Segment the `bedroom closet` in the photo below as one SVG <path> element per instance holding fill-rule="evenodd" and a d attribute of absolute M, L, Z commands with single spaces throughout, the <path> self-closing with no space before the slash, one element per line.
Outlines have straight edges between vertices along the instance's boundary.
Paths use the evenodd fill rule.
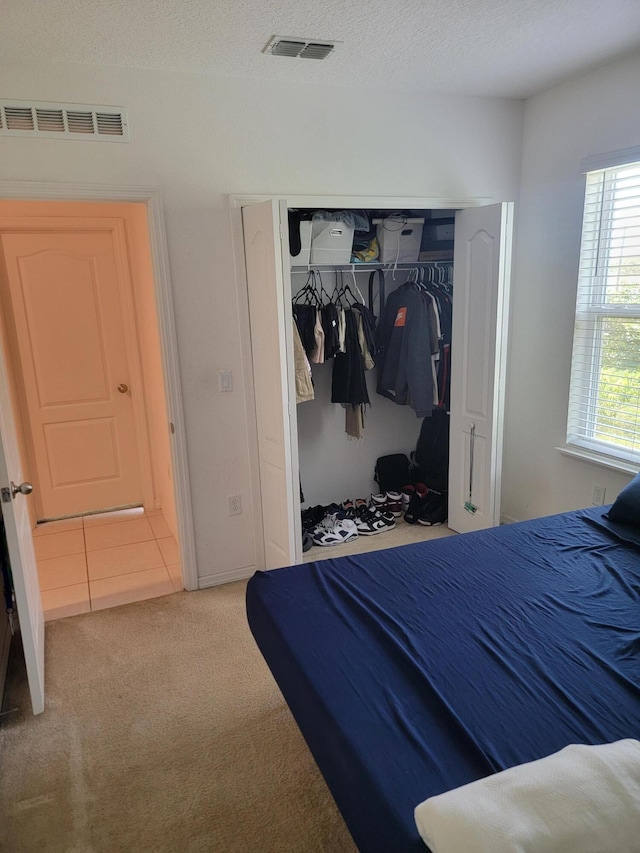
<path fill-rule="evenodd" d="M 309 549 L 306 560 L 387 547 L 447 533 L 448 438 L 455 210 L 288 210 L 291 263 L 292 311 L 299 343 L 294 350 L 296 364 L 298 449 L 302 506 L 303 546 Z M 387 463 L 400 467 L 374 480 L 377 458 L 394 455 Z M 415 452 L 424 418 L 421 465 L 408 467 L 409 455 Z M 301 360 L 312 380 L 299 389 Z"/>
<path fill-rule="evenodd" d="M 330 358 L 312 365 L 314 400 L 296 404 L 296 339 L 293 304 L 339 305 L 355 317 L 358 303 L 379 316 L 381 284 L 384 280 L 383 304 L 391 304 L 399 288 L 421 289 L 448 292 L 452 312 L 450 378 L 439 387 L 436 373 L 449 363 L 441 351 L 438 364 L 427 364 L 434 382 L 430 398 L 436 412 L 446 411 L 445 389 L 450 387 L 450 461 L 448 475 L 448 522 L 450 529 L 461 532 L 499 524 L 499 505 L 512 203 L 486 204 L 476 200 L 314 198 L 262 199 L 235 196 L 231 202 L 235 212 L 238 263 L 245 272 L 251 396 L 247 406 L 255 408 L 256 437 L 254 510 L 264 562 L 258 567 L 273 568 L 302 561 L 301 508 L 367 497 L 380 490 L 373 478 L 376 459 L 394 452 L 408 454 L 416 447 L 424 410 L 392 402 L 393 394 L 378 394 L 377 368 L 366 371 L 359 392 L 364 392 L 372 405 L 364 404 L 364 419 L 330 399 L 339 399 Z M 290 243 L 290 223 L 317 210 L 338 214 L 366 215 L 370 230 L 361 232 L 365 239 L 342 256 L 324 252 L 306 255 L 314 223 L 301 228 Z M 371 259 L 371 234 L 377 234 L 378 221 L 394 220 L 402 228 L 413 219 L 424 219 L 417 261 L 405 262 L 400 252 L 390 255 L 378 246 L 381 257 Z M 403 319 L 397 313 L 390 320 L 392 328 Z M 332 225 L 339 232 L 344 221 L 338 218 Z M 352 265 L 352 250 L 363 253 Z M 351 335 L 357 337 L 359 324 L 352 324 Z M 348 395 L 358 390 L 348 380 Z M 370 537 L 380 540 L 393 532 Z"/>

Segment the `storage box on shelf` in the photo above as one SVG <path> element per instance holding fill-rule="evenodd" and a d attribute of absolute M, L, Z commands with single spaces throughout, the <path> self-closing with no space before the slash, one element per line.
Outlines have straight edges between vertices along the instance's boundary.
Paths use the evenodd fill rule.
<path fill-rule="evenodd" d="M 377 225 L 377 236 L 380 252 L 379 260 L 383 263 L 407 263 L 417 261 L 420 251 L 424 218 L 409 218 L 401 216 L 390 216 L 383 219 L 373 219 L 373 224 Z"/>
<path fill-rule="evenodd" d="M 319 218 L 314 218 L 312 222 L 311 237 L 310 264 L 346 264 L 350 263 L 353 243 L 354 227 L 346 222 Z"/>

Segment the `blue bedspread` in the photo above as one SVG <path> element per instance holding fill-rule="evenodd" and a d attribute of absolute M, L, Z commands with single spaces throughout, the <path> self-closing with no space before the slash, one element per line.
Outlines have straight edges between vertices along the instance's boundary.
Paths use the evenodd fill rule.
<path fill-rule="evenodd" d="M 358 847 L 364 853 L 425 853 L 413 821 L 413 807 L 426 798 L 516 764 L 543 757 L 573 742 L 596 744 L 640 735 L 640 550 L 593 523 L 603 515 L 601 507 L 354 557 L 345 557 L 253 575 L 246 590 L 249 625 L 329 786 Z"/>

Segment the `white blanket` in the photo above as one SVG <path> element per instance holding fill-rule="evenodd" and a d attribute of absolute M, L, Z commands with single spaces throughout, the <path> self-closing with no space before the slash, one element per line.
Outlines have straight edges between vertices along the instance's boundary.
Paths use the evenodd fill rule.
<path fill-rule="evenodd" d="M 428 799 L 415 808 L 415 819 L 420 835 L 433 853 L 640 853 L 640 741 L 628 739 L 600 746 L 571 745 L 548 757 L 515 767 Z"/>

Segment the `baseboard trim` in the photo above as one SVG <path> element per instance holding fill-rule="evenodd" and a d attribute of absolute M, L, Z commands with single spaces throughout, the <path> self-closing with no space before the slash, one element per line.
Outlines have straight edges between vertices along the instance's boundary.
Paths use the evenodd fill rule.
<path fill-rule="evenodd" d="M 520 521 L 517 519 L 512 517 L 505 514 L 501 514 L 500 520 L 500 524 L 510 524 L 517 523 Z"/>
<path fill-rule="evenodd" d="M 229 571 L 202 576 L 198 578 L 198 585 L 199 589 L 207 588 L 245 579 L 251 577 L 256 570 L 255 564 L 235 569 Z"/>

